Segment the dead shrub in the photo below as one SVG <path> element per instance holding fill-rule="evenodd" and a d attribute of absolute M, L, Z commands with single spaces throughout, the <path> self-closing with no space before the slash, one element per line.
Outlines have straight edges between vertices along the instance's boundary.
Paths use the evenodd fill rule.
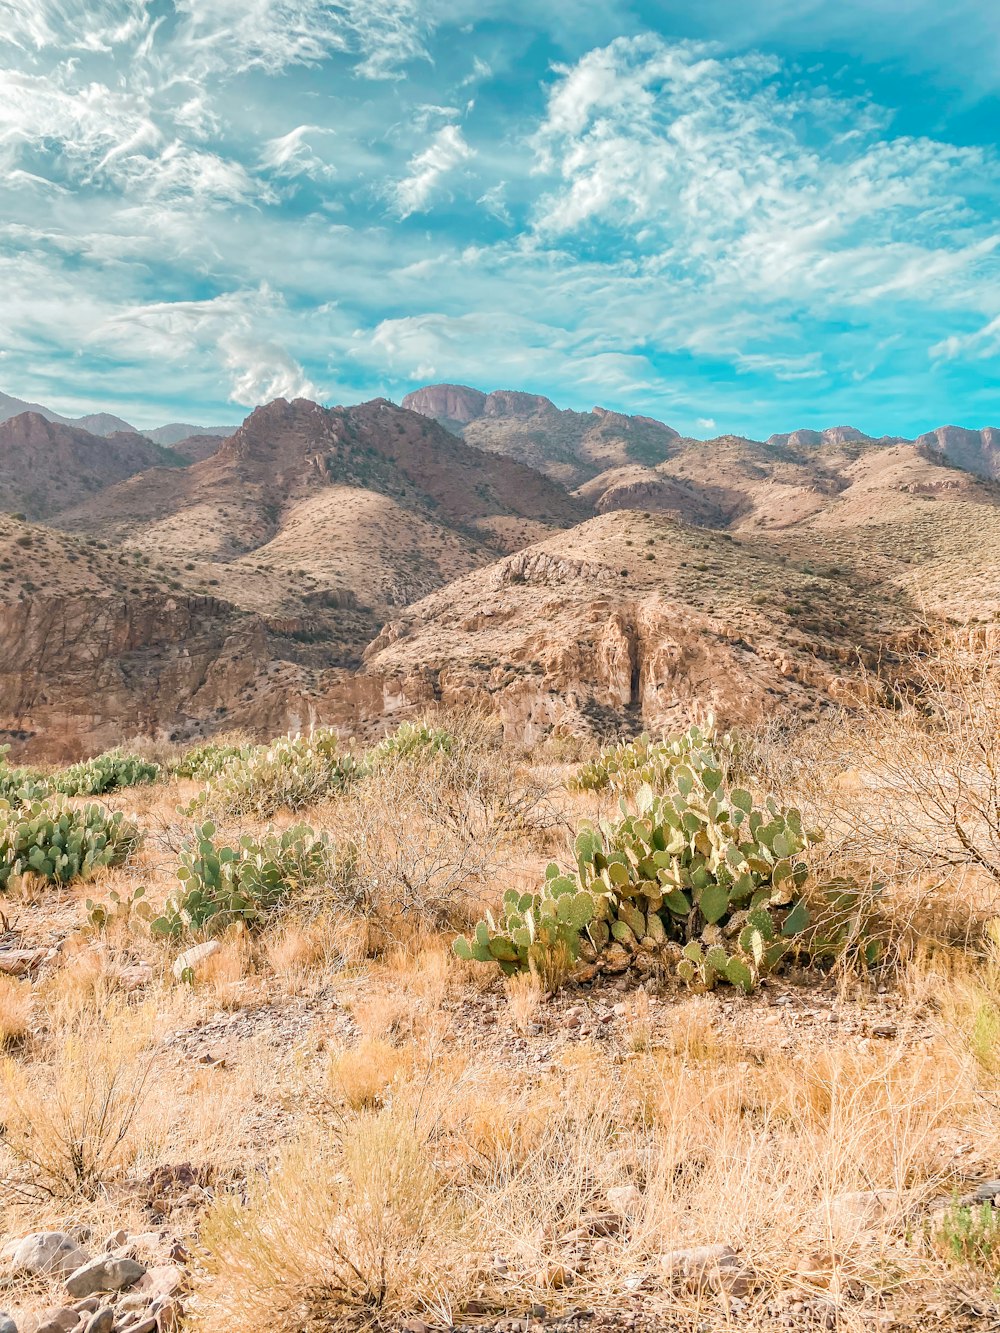
<path fill-rule="evenodd" d="M 133 1161 L 142 1147 L 136 1119 L 144 1098 L 152 1062 L 141 1051 L 141 1038 L 124 1013 L 107 1024 L 99 1042 L 94 1040 L 93 1025 L 82 1019 L 54 1043 L 47 1062 L 28 1069 L 7 1058 L 0 1067 L 0 1140 L 16 1170 L 6 1181 L 9 1190 L 27 1195 L 92 1198 Z"/>
<path fill-rule="evenodd" d="M 204 1276 L 196 1292 L 201 1313 L 196 1325 L 204 1333 L 228 1333 L 236 1326 L 250 1333 L 297 1329 L 305 1331 L 365 1327 L 416 1309 L 450 1311 L 467 1259 L 464 1220 L 459 1203 L 435 1164 L 426 1141 L 412 1121 L 389 1110 L 364 1114 L 346 1126 L 339 1140 L 313 1133 L 289 1145 L 270 1174 L 252 1181 L 245 1198 L 220 1198 L 207 1215 L 202 1230 Z"/>
<path fill-rule="evenodd" d="M 509 866 L 511 857 L 524 854 L 524 842 L 557 826 L 561 822 L 554 801 L 557 785 L 517 765 L 500 746 L 493 724 L 467 717 L 451 723 L 455 738 L 449 750 L 425 749 L 379 767 L 329 807 L 329 824 L 338 840 L 357 852 L 349 882 L 324 888 L 322 895 L 326 906 L 365 916 L 377 924 L 387 940 L 406 936 L 408 930 L 433 931 L 465 927 L 498 874 Z"/>
<path fill-rule="evenodd" d="M 30 1032 L 33 1007 L 33 992 L 30 982 L 0 973 L 0 1048 L 16 1045 L 24 1040 Z"/>

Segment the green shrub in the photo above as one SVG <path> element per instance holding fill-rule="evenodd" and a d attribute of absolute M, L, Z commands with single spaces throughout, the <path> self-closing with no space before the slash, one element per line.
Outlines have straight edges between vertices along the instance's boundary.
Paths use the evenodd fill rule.
<path fill-rule="evenodd" d="M 239 920 L 250 929 L 262 928 L 272 913 L 298 888 L 327 876 L 332 868 L 333 848 L 326 835 L 318 835 L 305 825 L 293 827 L 281 834 L 268 833 L 259 843 L 244 835 L 236 847 L 216 845 L 214 824 L 207 822 L 199 829 L 196 847 L 183 853 L 177 874 L 181 886 L 169 897 L 163 914 L 151 921 L 151 930 L 155 935 L 175 937 L 187 932 L 212 934 Z"/>
<path fill-rule="evenodd" d="M 809 926 L 809 913 L 800 893 L 809 872 L 799 856 L 811 840 L 796 809 L 781 809 L 771 797 L 759 808 L 746 790 L 725 788 L 722 767 L 709 748 L 689 748 L 685 761 L 669 765 L 672 789 L 657 797 L 647 783 L 640 788 L 634 814 L 621 802 L 621 819 L 583 828 L 575 840 L 576 868 L 567 874 L 550 864 L 542 889 L 531 895 L 508 890 L 499 922 L 489 916 L 478 924 L 471 940 L 460 937 L 453 946 L 460 958 L 495 961 L 507 974 L 541 965 L 547 951 L 560 942 L 574 954 L 601 955 L 617 946 L 620 961 L 672 956 L 682 980 L 708 990 L 721 978 L 749 992 L 759 978 L 773 968 Z"/>
<path fill-rule="evenodd" d="M 440 753 L 450 753 L 455 744 L 455 735 L 446 729 L 433 727 L 425 722 L 404 722 L 393 732 L 384 737 L 368 754 L 368 764 L 373 768 L 398 760 L 410 760 Z"/>
<path fill-rule="evenodd" d="M 64 883 L 77 879 L 87 879 L 99 868 L 121 864 L 139 841 L 139 829 L 119 812 L 112 813 L 94 802 L 78 809 L 69 806 L 63 796 L 15 805 L 6 800 L 0 801 L 0 890 L 6 889 L 11 878 L 26 873 L 32 873 L 54 882 Z"/>
<path fill-rule="evenodd" d="M 359 775 L 360 767 L 352 755 L 340 753 L 336 735 L 331 729 L 321 729 L 306 737 L 280 738 L 268 746 L 254 747 L 247 754 L 229 762 L 209 781 L 204 789 L 191 803 L 186 812 L 191 816 L 202 810 L 221 816 L 250 816 L 265 819 L 281 809 L 298 810 L 318 801 L 341 789 Z"/>
<path fill-rule="evenodd" d="M 265 748 L 249 744 L 242 745 L 207 742 L 188 751 L 176 762 L 171 766 L 171 772 L 174 776 L 207 782 L 233 763 L 247 759 L 253 752 Z"/>
<path fill-rule="evenodd" d="M 52 780 L 52 789 L 68 796 L 101 795 L 114 790 L 154 782 L 159 777 L 160 769 L 158 765 L 144 760 L 138 756 L 115 750 L 111 750 L 92 759 L 75 764 L 56 774 Z"/>
<path fill-rule="evenodd" d="M 994 1208 L 992 1201 L 986 1201 L 978 1205 L 955 1203 L 945 1211 L 933 1232 L 932 1241 L 938 1252 L 949 1261 L 982 1269 L 993 1275 L 1000 1275 L 1000 1212 Z"/>
<path fill-rule="evenodd" d="M 654 743 L 646 733 L 631 741 L 618 743 L 603 750 L 598 758 L 583 765 L 569 784 L 571 791 L 609 790 L 620 795 L 633 795 L 645 782 L 657 793 L 672 789 L 674 770 L 685 764 L 693 764 L 700 768 L 707 764 L 723 768 L 732 750 L 732 741 L 729 735 L 717 736 L 710 722 L 704 729 L 694 726 L 678 736 Z"/>

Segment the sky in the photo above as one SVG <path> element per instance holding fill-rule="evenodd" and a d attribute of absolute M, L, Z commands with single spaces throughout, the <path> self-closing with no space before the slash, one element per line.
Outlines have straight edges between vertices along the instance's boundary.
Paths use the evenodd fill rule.
<path fill-rule="evenodd" d="M 660 0 L 0 0 L 0 389 L 71 414 L 108 409 L 143 427 L 174 419 L 226 425 L 277 395 L 346 404 L 439 381 L 542 392 L 564 407 L 602 406 L 659 417 L 687 435 L 768 433 L 849 423 L 871 433 L 912 435 L 940 424 L 1000 425 L 1000 19 L 992 0 Z"/>

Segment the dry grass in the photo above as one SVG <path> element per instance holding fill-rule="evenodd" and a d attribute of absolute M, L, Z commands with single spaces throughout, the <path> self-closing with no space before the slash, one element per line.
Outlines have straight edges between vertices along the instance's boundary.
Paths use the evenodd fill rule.
<path fill-rule="evenodd" d="M 516 1032 L 523 1034 L 530 1032 L 537 1024 L 545 992 L 535 973 L 515 974 L 505 979 L 504 987 L 507 1000 L 507 1007 L 511 1023 Z"/>
<path fill-rule="evenodd" d="M 552 774 L 527 773 L 489 739 L 427 767 L 393 766 L 369 788 L 308 812 L 307 821 L 359 846 L 352 899 L 343 881 L 293 905 L 262 937 L 232 930 L 192 987 L 172 983 L 169 966 L 178 946 L 153 943 L 137 920 L 99 936 L 75 934 L 83 913 L 71 894 L 18 904 L 18 928 L 60 933 L 64 950 L 34 983 L 0 978 L 3 1057 L 0 1226 L 13 1233 L 86 1219 L 109 1230 L 135 1210 L 134 1189 L 154 1167 L 187 1161 L 215 1168 L 217 1197 L 164 1222 L 199 1248 L 190 1318 L 205 1333 L 239 1328 L 270 1333 L 396 1325 L 404 1314 L 449 1323 L 469 1299 L 511 1315 L 540 1300 L 550 1310 L 648 1311 L 663 1324 L 774 1327 L 769 1301 L 820 1294 L 838 1300 L 838 1328 L 859 1329 L 890 1307 L 904 1328 L 929 1321 L 905 1310 L 925 1289 L 958 1312 L 970 1300 L 991 1311 L 998 1249 L 987 1226 L 962 1214 L 932 1224 L 929 1209 L 962 1189 L 962 1176 L 993 1175 L 1000 1122 L 1000 936 L 986 921 L 990 894 L 971 900 L 973 867 L 911 864 L 905 847 L 864 850 L 856 814 L 872 790 L 846 762 L 855 733 L 838 731 L 832 747 L 824 736 L 787 739 L 781 782 L 765 781 L 781 745 L 742 780 L 800 798 L 831 835 L 813 860 L 817 871 L 899 869 L 878 906 L 895 943 L 894 970 L 838 974 L 836 991 L 814 978 L 769 987 L 794 998 L 796 1011 L 834 1009 L 844 1025 L 795 1027 L 761 996 L 597 989 L 552 997 L 570 968 L 508 979 L 451 955 L 449 923 L 498 900 L 508 884 L 531 887 L 549 855 L 565 856 L 560 818 L 577 823 L 581 799 L 564 793 L 552 818 Z M 751 1279 L 744 1311 L 665 1276 L 659 1257 L 671 1248 L 719 1242 L 736 1247 Z M 176 817 L 177 785 L 145 793 L 158 832 L 141 853 L 141 876 L 154 903 L 168 892 L 186 826 Z M 128 994 L 120 975 L 142 957 L 153 963 L 146 985 Z M 890 1004 L 898 1038 L 860 1038 Z M 589 1036 L 560 1022 L 570 1005 L 584 1012 Z M 617 1211 L 625 1223 L 593 1232 L 593 1220 Z"/>
<path fill-rule="evenodd" d="M 379 1106 L 393 1083 L 410 1064 L 409 1054 L 381 1038 L 365 1037 L 354 1047 L 336 1054 L 331 1058 L 328 1071 L 328 1082 L 333 1097 L 355 1110 Z"/>
<path fill-rule="evenodd" d="M 7 1181 L 9 1190 L 51 1196 L 92 1198 L 113 1178 L 120 1175 L 136 1160 L 140 1145 L 135 1123 L 146 1092 L 151 1065 L 143 1053 L 146 1035 L 130 1014 L 108 1012 L 102 1025 L 101 1042 L 94 1042 L 92 1026 L 86 1019 L 69 1024 L 61 1037 L 51 1039 L 47 1062 L 25 1067 L 8 1058 L 0 1069 L 0 1098 L 2 1102 L 2 1131 L 0 1141 L 11 1159 L 21 1168 L 19 1177 Z"/>
<path fill-rule="evenodd" d="M 30 983 L 0 973 L 0 1049 L 10 1047 L 22 1042 L 30 1034 L 33 1006 L 33 993 Z"/>
<path fill-rule="evenodd" d="M 234 1197 L 222 1200 L 208 1213 L 203 1230 L 207 1279 L 201 1288 L 204 1312 L 195 1325 L 205 1333 L 228 1333 L 236 1325 L 250 1333 L 272 1333 L 277 1329 L 317 1330 L 358 1327 L 413 1309 L 436 1310 L 452 1307 L 460 1290 L 456 1261 L 462 1249 L 464 1220 L 423 1136 L 408 1117 L 385 1110 L 358 1119 L 336 1138 L 312 1134 L 289 1146 L 267 1179 L 254 1182 L 245 1203 Z"/>

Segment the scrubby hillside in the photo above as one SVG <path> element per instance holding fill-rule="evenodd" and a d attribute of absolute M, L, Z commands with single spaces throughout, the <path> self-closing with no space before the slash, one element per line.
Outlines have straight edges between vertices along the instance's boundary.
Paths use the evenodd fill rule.
<path fill-rule="evenodd" d="M 405 396 L 403 406 L 434 419 L 476 447 L 520 460 L 571 488 L 612 467 L 635 463 L 653 465 L 668 457 L 679 434 L 666 424 L 644 416 L 630 416 L 598 407 L 587 413 L 558 409 L 547 397 L 505 390 L 487 394 L 462 386 L 435 384 Z"/>
<path fill-rule="evenodd" d="M 624 1330 L 898 1328 L 972 1329 L 996 1317 L 999 955 L 995 925 L 997 687 L 979 669 L 994 649 L 976 627 L 942 645 L 924 644 L 917 662 L 930 712 L 905 696 L 818 731 L 699 732 L 596 751 L 504 745 L 489 718 L 442 713 L 350 750 L 327 731 L 256 746 L 240 735 L 190 750 L 162 745 L 144 758 L 115 752 L 69 769 L 0 770 L 0 1044 L 1 1304 L 18 1330 L 197 1327 L 209 1333 L 318 1333 L 322 1330 L 575 1329 Z M 946 807 L 950 786 L 967 792 L 960 837 Z"/>
<path fill-rule="evenodd" d="M 0 510 L 23 514 L 32 519 L 46 519 L 138 473 L 153 467 L 182 467 L 186 459 L 138 434 L 117 432 L 103 437 L 81 429 L 50 422 L 35 412 L 27 412 L 0 422 Z"/>

